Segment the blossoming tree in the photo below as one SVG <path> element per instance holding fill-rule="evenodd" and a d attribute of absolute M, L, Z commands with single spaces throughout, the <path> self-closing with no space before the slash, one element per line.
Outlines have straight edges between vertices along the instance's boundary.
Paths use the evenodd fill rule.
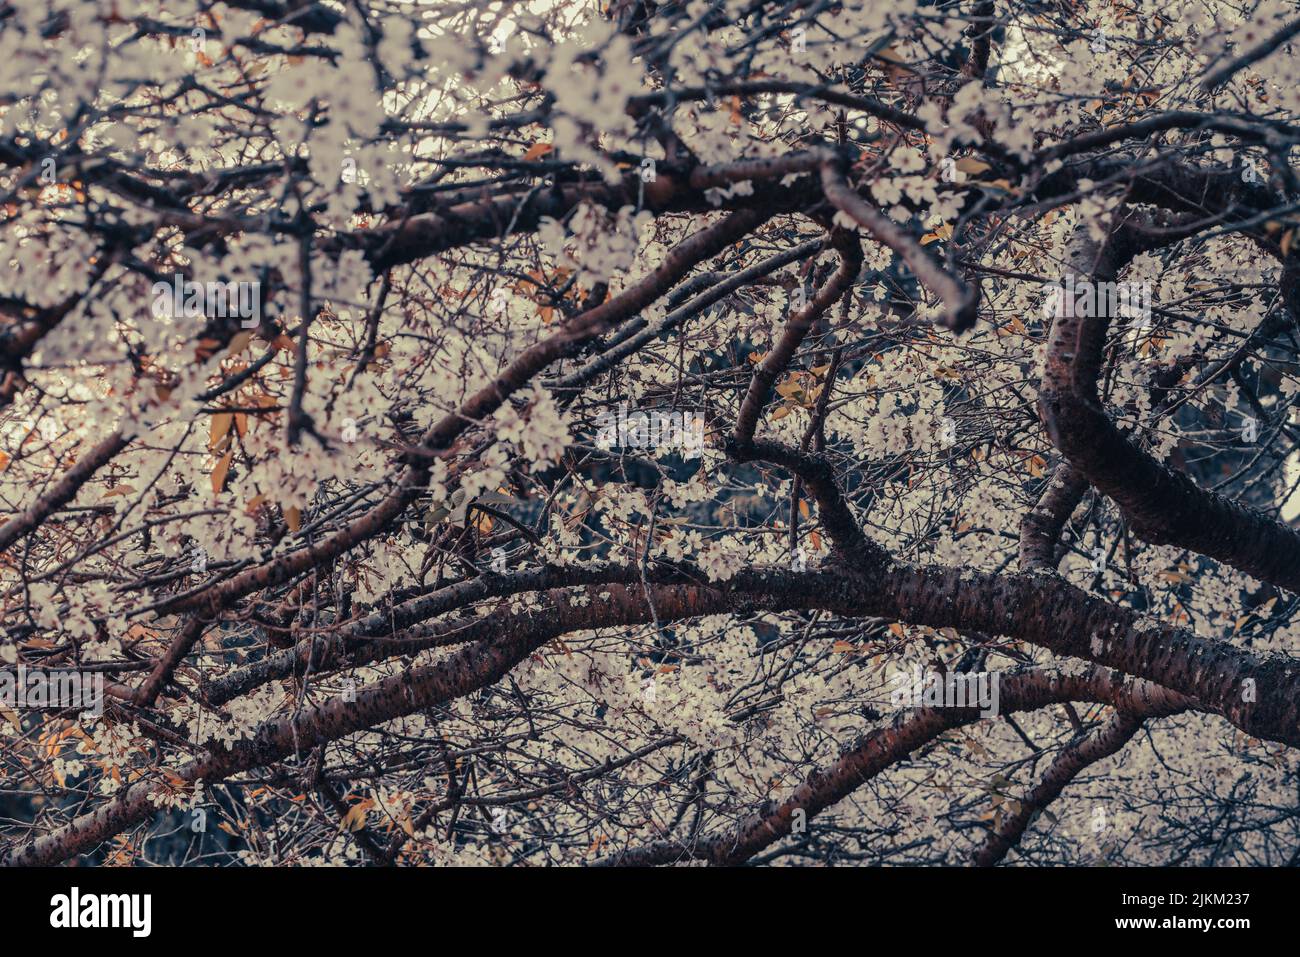
<path fill-rule="evenodd" d="M 1294 5 L 1000 0 L 586 2 L 6 0 L 0 17 L 0 678 L 73 670 L 102 687 L 100 714 L 0 701 L 0 863 L 528 863 L 1295 863 L 1300 847 L 1296 794 L 1300 717 L 1300 538 L 1296 448 L 1300 98 Z M 972 675 L 990 699 L 951 699 Z"/>

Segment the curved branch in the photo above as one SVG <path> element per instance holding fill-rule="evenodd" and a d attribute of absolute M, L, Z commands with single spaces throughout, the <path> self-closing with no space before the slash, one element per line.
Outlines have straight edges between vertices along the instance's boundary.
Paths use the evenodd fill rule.
<path fill-rule="evenodd" d="M 623 293 L 572 318 L 559 333 L 529 347 L 491 382 L 428 430 L 414 451 L 417 459 L 427 461 L 451 449 L 453 442 L 472 425 L 482 422 L 545 367 L 659 297 L 700 261 L 721 251 L 768 218 L 769 212 L 755 209 L 739 211 L 690 237 L 671 251 L 659 267 Z M 395 489 L 366 514 L 326 539 L 239 574 L 203 592 L 190 595 L 168 605 L 166 610 L 196 610 L 200 617 L 211 617 L 245 595 L 281 582 L 332 559 L 391 526 L 430 480 L 426 465 L 413 463 L 404 471 Z M 148 707 L 196 642 L 202 628 L 185 626 L 140 689 L 137 703 Z"/>
<path fill-rule="evenodd" d="M 1066 786 L 1088 767 L 1120 751 L 1142 728 L 1145 715 L 1121 709 L 1103 726 L 1068 745 L 1056 758 L 1044 773 L 1040 782 L 1019 800 L 1016 811 L 991 830 L 985 842 L 974 854 L 971 862 L 973 866 L 986 867 L 996 865 L 1020 841 L 1037 813 L 1046 807 L 1062 793 Z"/>
<path fill-rule="evenodd" d="M 853 285 L 861 268 L 863 259 L 860 241 L 855 236 L 837 230 L 832 238 L 840 256 L 840 265 L 831 278 L 825 282 L 806 306 L 793 314 L 786 322 L 780 337 L 756 368 L 738 413 L 732 440 L 740 447 L 752 442 L 759 416 L 780 373 L 784 371 L 815 321 L 834 305 Z"/>
<path fill-rule="evenodd" d="M 1019 565 L 1022 571 L 1056 569 L 1060 561 L 1059 541 L 1062 530 L 1089 487 L 1086 479 L 1066 462 L 1059 462 L 1053 470 L 1036 504 L 1023 517 L 1020 524 Z"/>
<path fill-rule="evenodd" d="M 953 276 L 931 257 L 928 252 L 899 226 L 864 200 L 848 185 L 835 163 L 827 162 L 821 166 L 822 187 L 828 200 L 839 210 L 853 219 L 871 235 L 899 255 L 924 286 L 938 295 L 947 307 L 941 325 L 955 333 L 972 328 L 977 318 L 979 293 L 978 283 L 967 285 Z"/>
<path fill-rule="evenodd" d="M 1040 415 L 1052 443 L 1087 481 L 1118 504 L 1136 534 L 1150 543 L 1177 545 L 1220 560 L 1257 578 L 1300 592 L 1300 533 L 1279 521 L 1231 499 L 1199 488 L 1188 475 L 1167 468 L 1124 436 L 1105 413 L 1096 389 L 1109 319 L 1105 309 L 1080 308 L 1065 302 L 1052 323 L 1038 398 Z M 1113 282 L 1133 249 L 1120 234 L 1099 245 L 1082 228 L 1075 237 L 1070 262 L 1093 283 Z"/>
<path fill-rule="evenodd" d="M 757 812 L 730 832 L 687 846 L 671 842 L 655 843 L 603 860 L 604 865 L 649 866 L 695 859 L 717 865 L 738 865 L 792 832 L 795 811 L 802 811 L 809 819 L 834 804 L 883 771 L 906 759 L 909 755 L 948 730 L 980 721 L 980 709 L 923 707 L 900 712 L 881 727 L 867 733 L 845 749 L 833 764 L 813 771 L 786 800 Z M 1081 700 L 1106 702 L 1118 706 L 1138 706 L 1157 711 L 1181 707 L 1179 697 L 1149 682 L 1137 681 L 1106 669 L 1092 668 L 1079 672 L 1039 670 L 1000 674 L 999 705 L 1005 711 L 1033 710 L 1050 704 Z"/>
<path fill-rule="evenodd" d="M 642 587 L 604 586 L 608 598 L 592 593 L 586 606 L 571 606 L 567 591 L 551 592 L 542 609 L 497 619 L 493 638 L 480 641 L 429 666 L 407 670 L 357 690 L 355 696 L 334 697 L 294 715 L 266 720 L 250 739 L 242 740 L 229 749 L 218 747 L 174 772 L 186 784 L 202 781 L 210 785 L 237 773 L 308 752 L 318 745 L 454 699 L 497 681 L 528 655 L 552 639 L 569 631 L 670 618 L 684 618 L 716 613 L 729 607 L 724 593 L 704 588 L 656 589 L 652 604 Z M 120 795 L 52 832 L 0 854 L 0 866 L 47 866 L 86 852 L 110 836 L 149 819 L 157 811 L 149 796 L 168 785 L 145 779 L 125 789 Z"/>

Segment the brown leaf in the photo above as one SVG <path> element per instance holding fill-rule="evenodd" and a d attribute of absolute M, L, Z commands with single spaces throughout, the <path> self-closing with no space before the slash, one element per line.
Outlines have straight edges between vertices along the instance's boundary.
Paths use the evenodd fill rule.
<path fill-rule="evenodd" d="M 345 832 L 356 832 L 364 828 L 366 823 L 366 813 L 372 802 L 364 801 L 350 808 L 340 821 L 339 830 Z"/>
<path fill-rule="evenodd" d="M 223 440 L 229 431 L 234 417 L 231 413 L 218 413 L 212 417 L 210 425 L 209 450 L 214 451 L 223 445 Z"/>
<path fill-rule="evenodd" d="M 216 464 L 211 474 L 212 488 L 214 493 L 219 495 L 224 488 L 227 476 L 231 463 L 233 455 L 233 449 L 225 453 Z"/>

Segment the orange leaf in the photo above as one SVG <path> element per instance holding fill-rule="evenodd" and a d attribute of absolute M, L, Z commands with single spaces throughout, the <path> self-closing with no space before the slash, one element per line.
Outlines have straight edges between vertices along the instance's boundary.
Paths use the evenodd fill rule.
<path fill-rule="evenodd" d="M 233 450 L 226 452 L 221 458 L 213 470 L 211 476 L 212 486 L 214 495 L 220 494 L 224 487 L 233 456 Z"/>
<path fill-rule="evenodd" d="M 372 802 L 363 802 L 351 808 L 340 821 L 339 830 L 345 832 L 357 832 L 365 827 L 367 810 Z"/>
<path fill-rule="evenodd" d="M 214 450 L 221 446 L 222 441 L 229 431 L 233 420 L 232 413 L 218 413 L 211 418 L 209 449 Z"/>

